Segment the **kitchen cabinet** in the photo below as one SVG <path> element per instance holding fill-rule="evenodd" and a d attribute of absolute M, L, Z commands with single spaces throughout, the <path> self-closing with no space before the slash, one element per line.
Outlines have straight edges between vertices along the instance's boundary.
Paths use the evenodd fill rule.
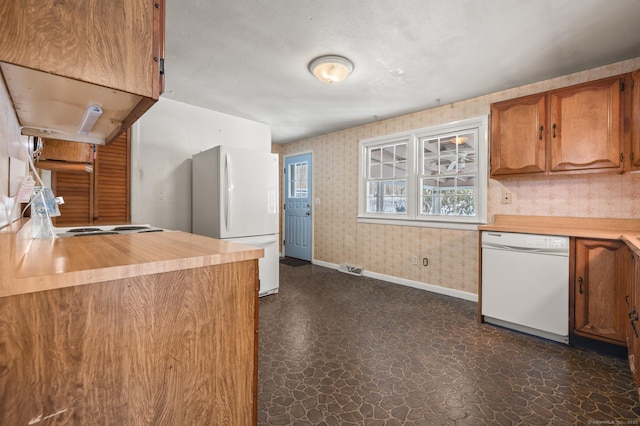
<path fill-rule="evenodd" d="M 531 173 L 546 173 L 546 149 L 547 97 L 545 93 L 491 104 L 491 177 L 503 175 Z"/>
<path fill-rule="evenodd" d="M 93 169 L 95 146 L 91 144 L 73 142 L 51 139 L 42 139 L 42 149 L 36 163 L 36 167 L 40 169 L 52 170 L 75 171 L 91 173 Z"/>
<path fill-rule="evenodd" d="M 631 265 L 630 270 L 631 274 L 630 297 L 626 299 L 627 303 L 629 325 L 627 337 L 628 357 L 630 367 L 635 384 L 640 397 L 640 325 L 638 322 L 640 303 L 640 257 L 635 253 L 631 255 Z"/>
<path fill-rule="evenodd" d="M 164 0 L 63 1 L 51 0 L 13 0 L 0 3 L 0 15 L 4 18 L 0 29 L 0 68 L 13 101 L 23 134 L 58 139 L 102 144 L 109 143 L 125 130 L 156 102 L 163 90 L 164 20 Z M 89 105 L 100 105 L 104 112 L 88 135 L 79 134 L 78 127 L 86 110 Z"/>
<path fill-rule="evenodd" d="M 627 80 L 627 84 L 630 88 L 630 96 L 626 99 L 630 99 L 631 105 L 631 109 L 629 113 L 630 141 L 630 170 L 640 170 L 640 70 L 636 70 L 630 74 Z"/>
<path fill-rule="evenodd" d="M 80 173 L 76 171 L 62 170 L 57 170 L 52 173 L 52 189 L 56 196 L 62 196 L 66 203 L 59 206 L 61 215 L 52 219 L 55 226 L 70 226 L 90 224 L 103 224 L 126 223 L 130 222 L 130 140 L 128 130 L 107 146 L 96 145 L 95 159 L 92 173 Z M 81 143 L 69 142 L 73 145 L 86 145 Z"/>
<path fill-rule="evenodd" d="M 627 345 L 628 319 L 628 311 L 627 302 L 630 291 L 630 278 L 629 268 L 630 250 L 624 242 L 619 240 L 609 240 L 576 238 L 574 254 L 575 270 L 573 279 L 572 298 L 573 302 L 570 308 L 571 324 L 570 328 L 573 334 L 623 346 Z"/>
<path fill-rule="evenodd" d="M 491 104 L 491 177 L 498 178 L 502 176 L 522 174 L 553 174 L 595 171 L 622 171 L 624 150 L 624 97 L 622 93 L 625 76 L 617 76 L 539 94 Z"/>
<path fill-rule="evenodd" d="M 11 226 L 27 223 L 14 233 L 0 233 L 0 271 L 0 346 L 2 350 L 0 360 L 0 424 L 5 425 L 251 425 L 257 423 L 258 260 L 263 250 L 181 232 L 167 232 L 33 241 L 29 222 L 20 220 Z"/>

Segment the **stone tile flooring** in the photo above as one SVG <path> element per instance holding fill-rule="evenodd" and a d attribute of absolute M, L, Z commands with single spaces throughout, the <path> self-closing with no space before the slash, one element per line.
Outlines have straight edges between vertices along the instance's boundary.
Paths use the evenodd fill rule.
<path fill-rule="evenodd" d="M 640 407 L 626 360 L 547 341 L 490 325 L 477 323 L 475 303 L 362 277 L 357 277 L 314 265 L 295 267 L 281 265 L 280 293 L 260 298 L 260 325 L 258 423 L 262 425 L 512 425 L 640 424 Z"/>

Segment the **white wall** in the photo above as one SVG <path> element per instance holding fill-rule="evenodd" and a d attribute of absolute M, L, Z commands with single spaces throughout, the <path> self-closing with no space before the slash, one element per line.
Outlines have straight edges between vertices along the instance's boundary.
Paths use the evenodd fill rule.
<path fill-rule="evenodd" d="M 161 97 L 158 102 L 133 125 L 132 132 L 132 140 L 131 209 L 133 222 L 147 223 L 164 228 L 191 232 L 191 156 L 218 145 L 228 145 L 267 152 L 271 152 L 271 129 L 269 125 L 224 114 Z"/>
<path fill-rule="evenodd" d="M 18 218 L 20 214 L 20 206 L 15 203 L 15 191 L 10 191 L 9 187 L 10 179 L 9 180 L 11 158 L 18 159 L 24 169 L 23 174 L 26 175 L 28 171 L 26 166 L 28 156 L 26 144 L 28 137 L 21 136 L 18 122 L 6 87 L 0 74 L 0 228 L 4 227 L 14 220 Z"/>

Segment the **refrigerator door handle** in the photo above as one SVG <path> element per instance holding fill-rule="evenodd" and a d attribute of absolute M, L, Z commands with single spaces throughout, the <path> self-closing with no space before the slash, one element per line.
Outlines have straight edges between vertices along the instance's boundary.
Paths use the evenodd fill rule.
<path fill-rule="evenodd" d="M 226 208 L 225 221 L 226 231 L 229 233 L 231 216 L 232 192 L 233 187 L 231 181 L 231 175 L 232 177 L 231 168 L 232 167 L 230 153 L 226 153 L 225 158 L 225 165 L 226 201 Z"/>

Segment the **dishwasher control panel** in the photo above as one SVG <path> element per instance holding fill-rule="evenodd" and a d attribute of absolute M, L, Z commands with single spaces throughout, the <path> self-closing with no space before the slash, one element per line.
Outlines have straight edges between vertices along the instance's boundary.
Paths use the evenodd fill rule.
<path fill-rule="evenodd" d="M 507 250 L 511 249 L 516 250 L 527 250 L 543 252 L 547 252 L 553 254 L 568 254 L 569 248 L 569 237 L 565 236 L 516 233 L 505 232 L 483 231 L 482 236 L 482 248 L 493 248 Z"/>
<path fill-rule="evenodd" d="M 525 246 L 528 248 L 568 248 L 568 238 L 566 237 L 553 236 L 539 235 L 527 235 L 525 242 Z"/>

